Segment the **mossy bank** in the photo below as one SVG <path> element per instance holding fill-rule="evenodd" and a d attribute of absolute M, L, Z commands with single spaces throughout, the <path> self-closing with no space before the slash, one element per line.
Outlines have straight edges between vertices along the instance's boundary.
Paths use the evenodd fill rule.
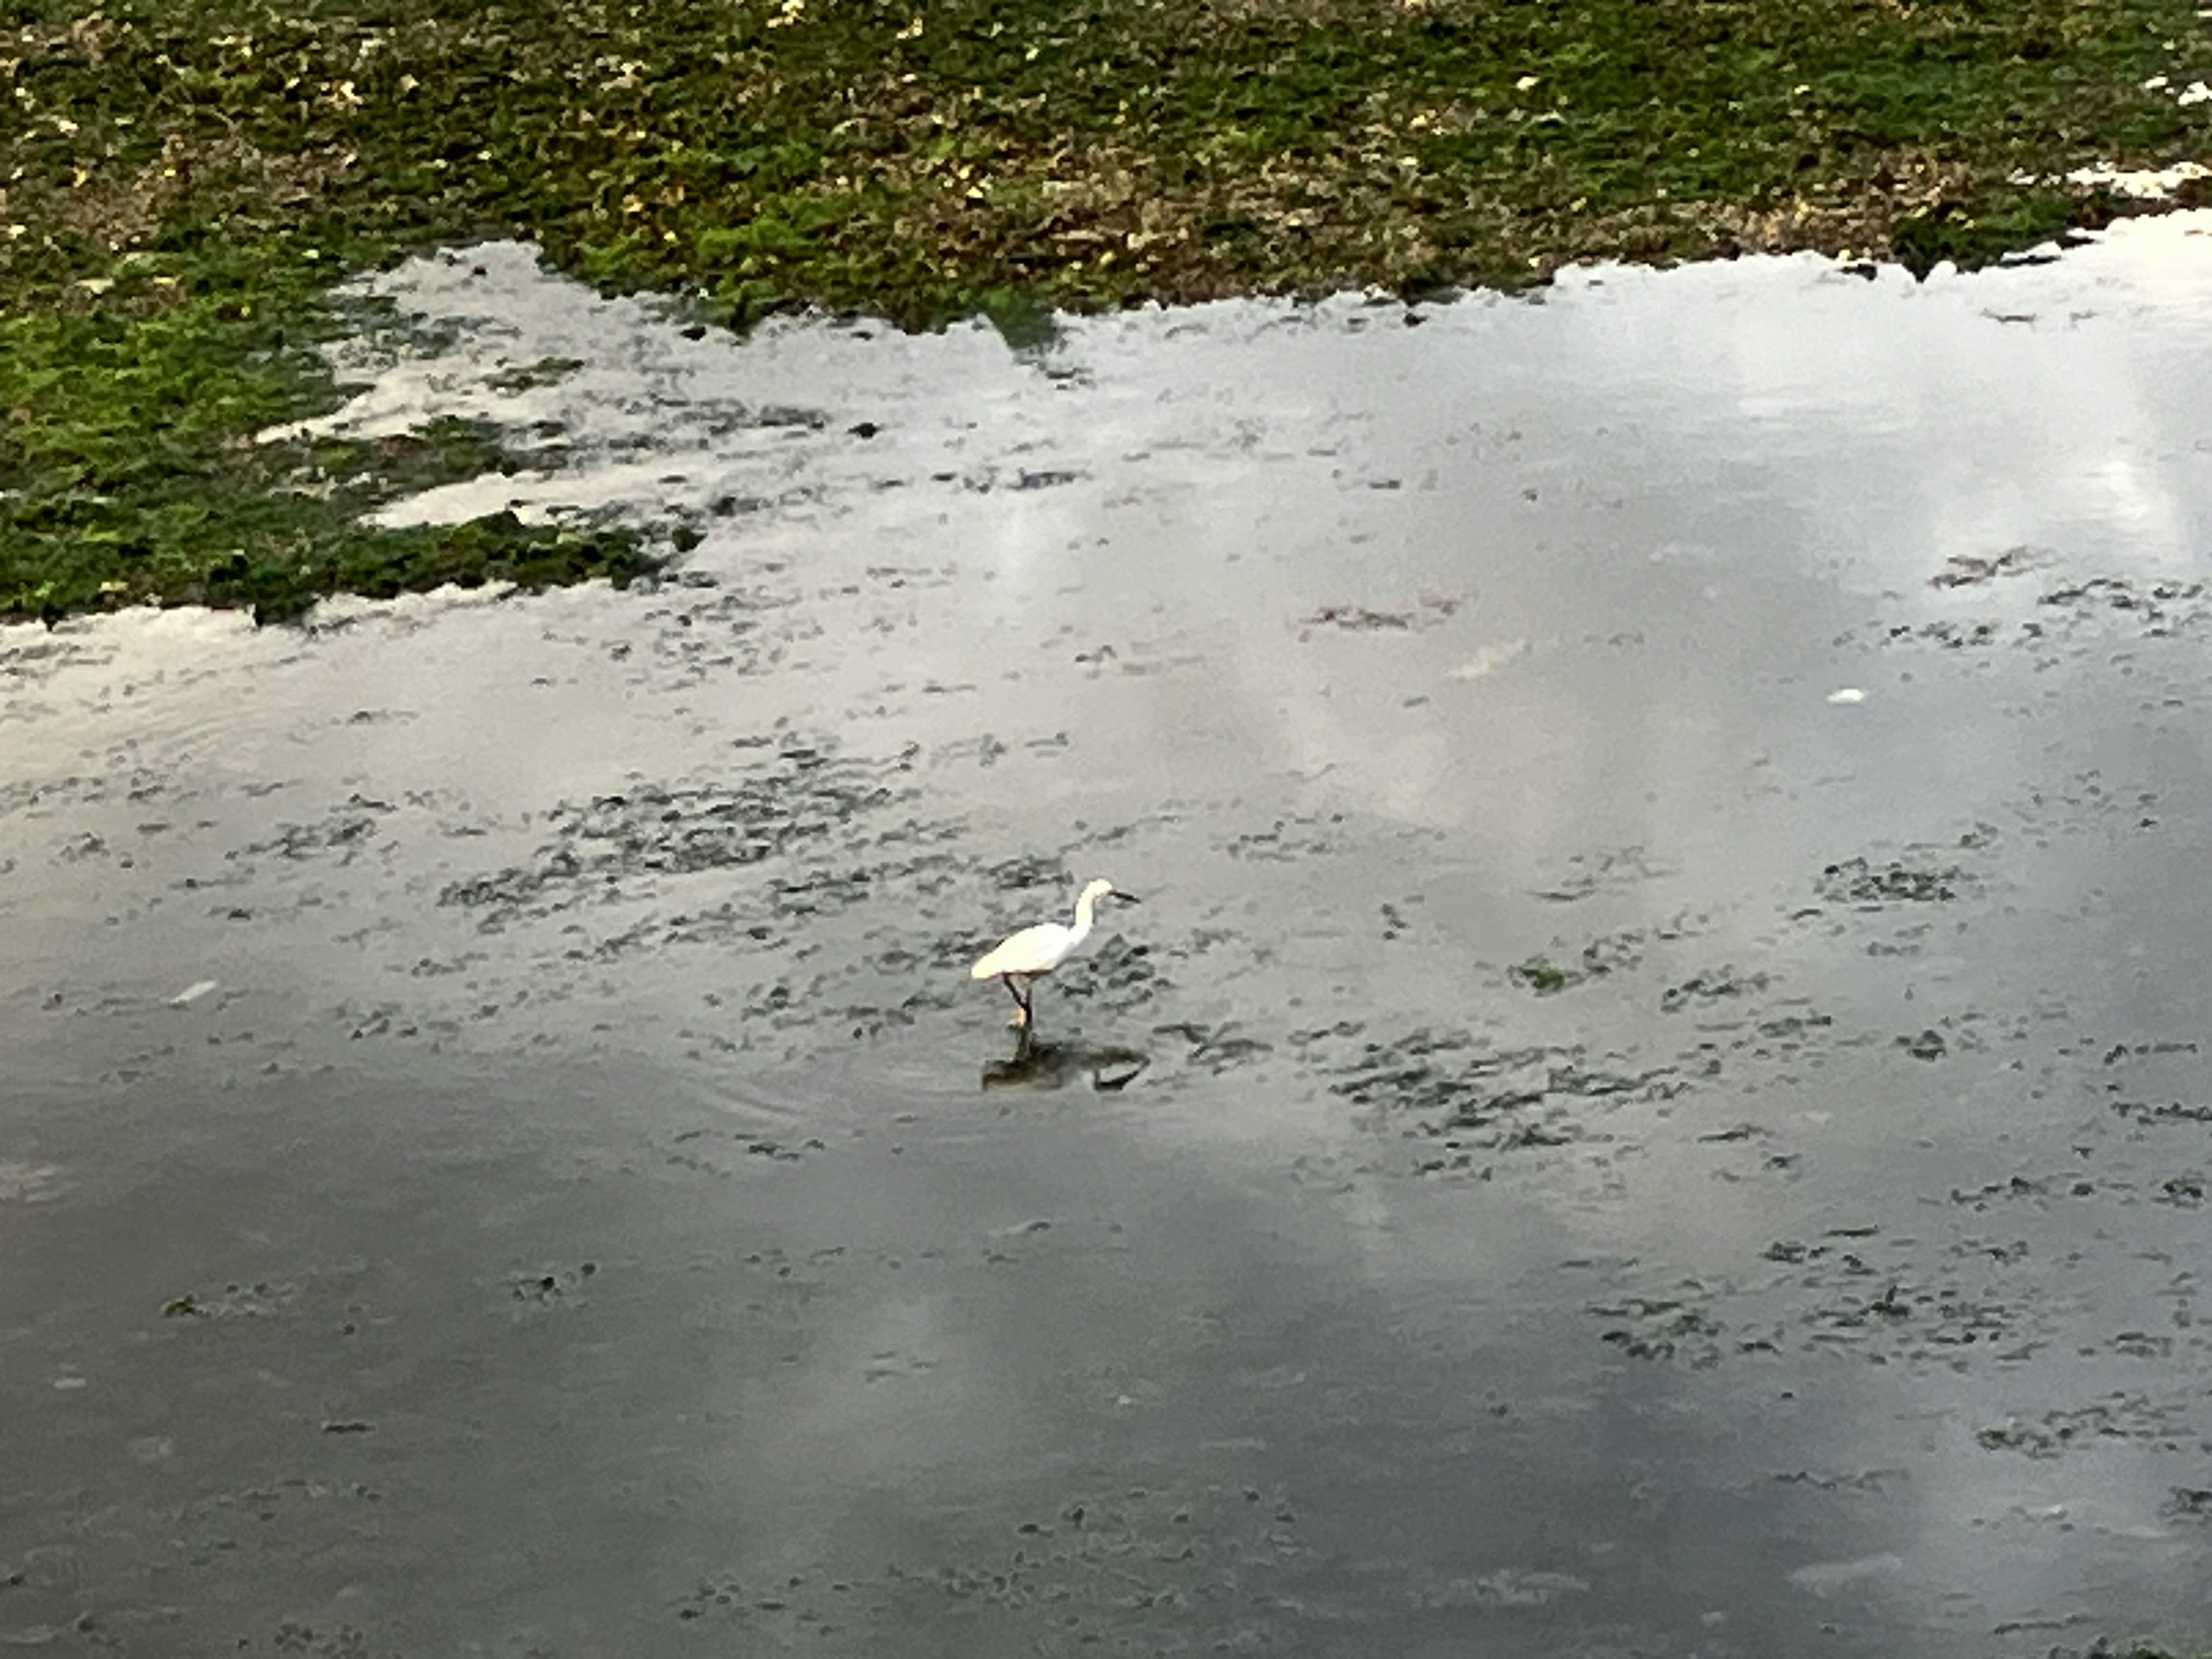
<path fill-rule="evenodd" d="M 2026 0 L 2011 7 L 1865 0 L 1245 0 L 850 5 L 823 0 L 586 0 L 525 9 L 384 3 L 113 5 L 92 12 L 31 0 L 0 38 L 10 90 L 0 143 L 0 615 L 56 617 L 104 604 L 210 600 L 289 615 L 324 592 L 642 574 L 653 556 L 633 533 L 490 521 L 437 532 L 364 529 L 362 509 L 416 482 L 497 461 L 489 434 L 441 429 L 397 446 L 256 442 L 256 434 L 331 405 L 336 394 L 313 344 L 337 324 L 326 298 L 332 276 L 419 246 L 497 232 L 534 238 L 563 266 L 605 286 L 682 291 L 719 323 L 808 306 L 878 313 L 917 326 L 981 309 L 1013 324 L 1041 309 L 1372 285 L 1409 295 L 1539 282 L 1563 263 L 1599 256 L 1656 260 L 1803 247 L 1930 264 L 1991 259 L 2123 205 L 2063 181 L 2089 165 L 2160 166 L 2212 156 L 2212 27 L 2186 0 Z"/>

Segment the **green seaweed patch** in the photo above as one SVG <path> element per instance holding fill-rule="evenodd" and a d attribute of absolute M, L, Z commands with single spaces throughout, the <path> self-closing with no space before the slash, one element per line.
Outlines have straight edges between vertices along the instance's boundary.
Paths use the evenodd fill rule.
<path fill-rule="evenodd" d="M 1573 957 L 1563 962 L 1540 952 L 1508 967 L 1506 972 L 1509 981 L 1539 996 L 1551 996 L 1618 971 L 1632 969 L 1642 962 L 1648 935 L 1638 929 L 1594 939 Z M 1662 930 L 1656 937 L 1674 938 L 1675 930 Z"/>
<path fill-rule="evenodd" d="M 1873 908 L 1891 904 L 1948 902 L 1975 887 L 1974 878 L 1959 866 L 1924 866 L 1896 860 L 1876 866 L 1861 855 L 1826 866 L 1814 885 L 1819 896 L 1828 902 Z"/>
<path fill-rule="evenodd" d="M 297 423 L 336 406 L 339 393 L 314 345 L 338 326 L 335 313 L 311 284 L 260 277 L 234 252 L 216 262 L 140 259 L 129 277 L 69 306 L 0 312 L 0 620 L 44 619 L 143 603 L 246 607 L 263 623 L 297 617 L 318 599 L 343 591 L 379 598 L 444 585 L 509 581 L 532 587 L 602 577 L 625 585 L 660 562 L 631 530 L 524 524 L 506 512 L 452 526 L 386 528 L 364 520 L 379 504 L 441 484 L 517 467 L 489 425 L 444 418 L 409 434 L 366 440 L 307 436 Z"/>
<path fill-rule="evenodd" d="M 1587 975 L 1555 963 L 1547 957 L 1539 954 L 1511 966 L 1507 970 L 1509 979 L 1514 983 L 1539 995 L 1554 994 L 1580 982 Z"/>
<path fill-rule="evenodd" d="M 567 0 L 520 12 L 407 0 L 105 4 L 26 0 L 0 51 L 15 92 L 15 132 L 0 142 L 0 294 L 56 293 L 111 272 L 117 255 L 274 237 L 300 260 L 380 261 L 398 250 L 518 228 L 545 243 L 562 267 L 612 288 L 680 289 L 733 322 L 809 305 L 880 313 L 915 325 L 982 312 L 1019 337 L 1054 308 L 1376 286 L 1411 296 L 1472 285 L 1523 288 L 1587 258 L 1659 260 L 1771 249 L 1978 263 L 2129 207 L 2056 182 L 2087 166 L 2163 167 L 2201 155 L 2203 117 L 2166 90 L 2212 75 L 2212 46 L 2187 0 L 1929 0 L 1907 7 L 1840 0 L 1577 0 L 1519 7 L 1465 0 L 945 0 L 929 7 L 791 0 Z"/>
<path fill-rule="evenodd" d="M 210 573 L 205 599 L 214 605 L 249 606 L 261 623 L 295 619 L 321 599 L 342 592 L 382 599 L 450 585 L 469 589 L 498 582 L 532 590 L 602 579 L 619 588 L 661 568 L 662 559 L 643 549 L 633 532 L 617 529 L 579 529 L 523 524 L 508 511 L 453 525 L 356 532 L 320 545 L 297 565 L 279 561 L 256 563 L 242 557 Z"/>

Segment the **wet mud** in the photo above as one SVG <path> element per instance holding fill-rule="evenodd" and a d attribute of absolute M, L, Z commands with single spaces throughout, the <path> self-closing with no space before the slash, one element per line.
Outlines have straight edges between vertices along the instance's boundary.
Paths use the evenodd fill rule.
<path fill-rule="evenodd" d="M 778 325 L 738 343 L 652 301 L 599 300 L 495 245 L 378 278 L 408 328 L 349 347 L 348 436 L 458 416 L 538 441 L 533 464 L 398 502 L 391 515 L 690 523 L 696 545 L 658 586 L 330 603 L 295 630 L 182 611 L 0 631 L 0 1638 L 47 1650 L 388 1653 L 2038 1655 L 2212 1632 L 2212 1067 L 2206 559 L 2212 552 L 2212 233 L 2180 214 L 2033 265 L 1913 283 L 1805 260 L 1578 275 L 1538 300 L 1222 306 L 1073 321 L 1018 351 L 981 326 L 916 338 L 860 322 Z M 966 963 L 1102 873 L 1145 896 L 1039 990 L 1031 1043 Z"/>

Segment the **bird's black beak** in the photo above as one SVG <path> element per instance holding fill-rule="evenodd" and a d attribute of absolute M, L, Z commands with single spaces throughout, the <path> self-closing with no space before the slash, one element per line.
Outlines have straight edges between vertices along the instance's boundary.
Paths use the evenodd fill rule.
<path fill-rule="evenodd" d="M 1116 889 L 1112 895 L 1115 899 L 1131 903 L 1140 903 L 1144 902 L 1137 896 Z"/>

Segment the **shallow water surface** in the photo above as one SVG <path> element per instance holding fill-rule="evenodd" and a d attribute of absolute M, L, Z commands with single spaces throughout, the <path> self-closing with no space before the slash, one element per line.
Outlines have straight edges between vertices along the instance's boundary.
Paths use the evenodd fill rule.
<path fill-rule="evenodd" d="M 2212 1633 L 2212 1370 L 2204 1332 L 2212 1122 L 2206 692 L 2212 681 L 2212 227 L 2179 214 L 2040 264 L 1913 283 L 1808 260 L 1579 274 L 1537 301 L 1225 306 L 1083 320 L 1021 353 L 981 328 L 909 339 L 867 325 L 787 325 L 741 343 L 544 276 L 526 248 L 474 248 L 379 280 L 396 313 L 346 350 L 349 431 L 477 416 L 514 431 L 533 463 L 394 509 L 679 515 L 705 538 L 661 588 L 331 605 L 303 631 L 178 611 L 0 635 L 0 1640 L 64 1651 L 393 1653 L 2021 1655 Z M 1021 1051 L 969 959 L 1100 872 L 1145 896 L 1038 994 L 1041 1042 Z"/>

